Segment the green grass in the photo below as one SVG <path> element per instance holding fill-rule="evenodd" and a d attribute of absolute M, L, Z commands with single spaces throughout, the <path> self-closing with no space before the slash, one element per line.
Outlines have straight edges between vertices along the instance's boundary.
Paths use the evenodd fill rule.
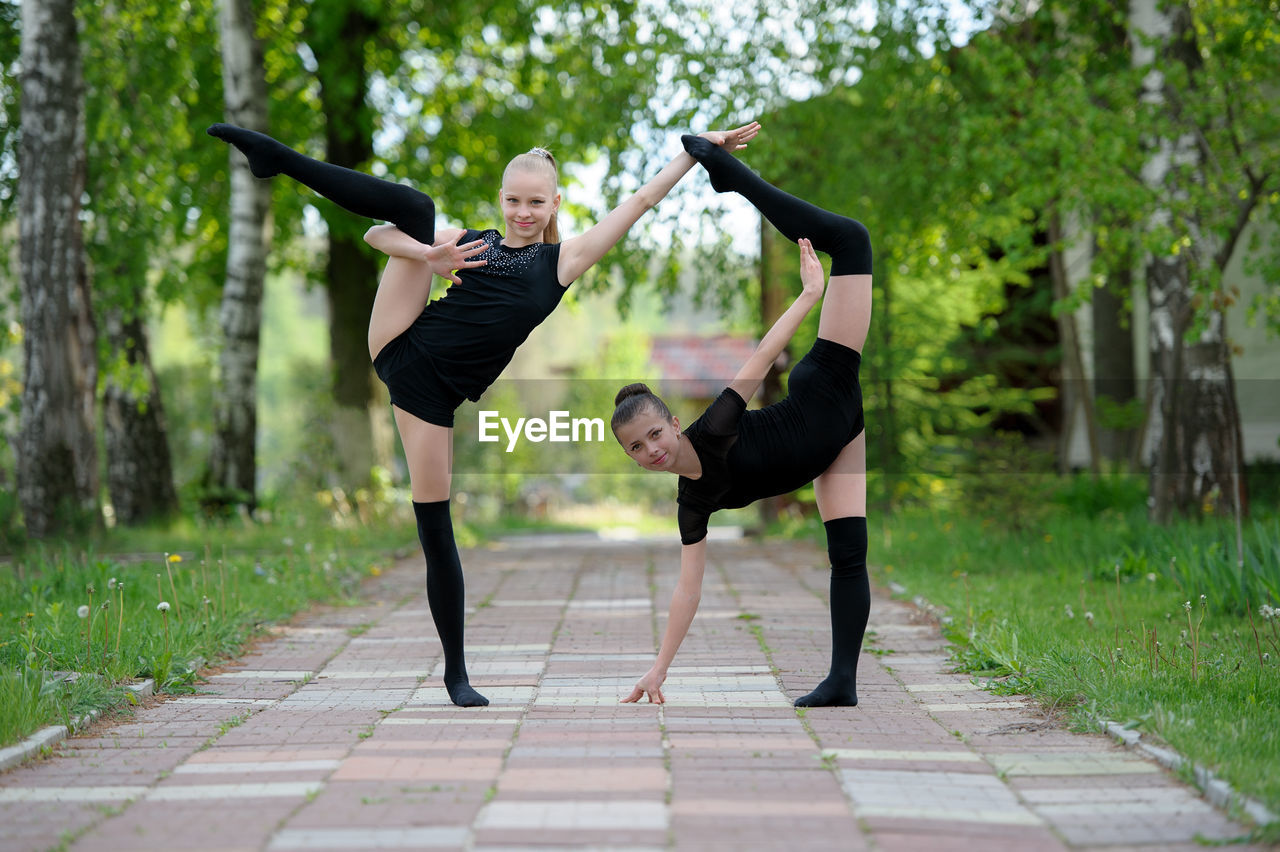
<path fill-rule="evenodd" d="M 312 505 L 276 512 L 269 522 L 239 520 L 201 523 L 186 519 L 167 526 L 111 531 L 97 541 L 54 547 L 31 546 L 0 574 L 0 746 L 11 744 L 47 724 L 70 721 L 91 710 L 123 705 L 128 699 L 121 685 L 142 677 L 154 678 L 157 691 L 191 691 L 199 666 L 235 656 L 253 634 L 317 602 L 343 603 L 357 601 L 362 581 L 392 563 L 394 550 L 407 553 L 417 546 L 410 512 L 389 509 L 343 518 L 331 508 Z M 88 673 L 71 684 L 57 673 Z"/>
<path fill-rule="evenodd" d="M 922 596 L 947 611 L 955 664 L 997 690 L 1031 694 L 1080 729 L 1092 728 L 1098 717 L 1131 725 L 1221 776 L 1237 789 L 1280 812 L 1280 775 L 1274 768 L 1280 753 L 1280 617 L 1264 619 L 1262 607 L 1280 606 L 1280 518 L 1245 522 L 1243 567 L 1238 567 L 1233 526 L 1218 521 L 1186 522 L 1166 528 L 1149 525 L 1139 509 L 1111 509 L 1046 503 L 1047 508 L 1013 525 L 1007 515 L 968 516 L 916 509 L 872 521 L 869 560 L 875 583 L 900 585 L 904 597 Z M 810 524 L 807 531 L 821 541 L 821 528 Z"/>

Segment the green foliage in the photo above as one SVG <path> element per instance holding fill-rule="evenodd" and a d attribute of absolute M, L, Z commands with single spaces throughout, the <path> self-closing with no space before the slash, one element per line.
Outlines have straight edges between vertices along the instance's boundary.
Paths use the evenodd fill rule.
<path fill-rule="evenodd" d="M 999 692 L 1029 694 L 1087 728 L 1099 716 L 1140 728 L 1274 809 L 1280 798 L 1280 787 L 1271 766 L 1280 744 L 1280 617 L 1273 612 L 1280 575 L 1280 519 L 1269 513 L 1245 529 L 1246 568 L 1236 570 L 1232 527 L 1212 519 L 1159 528 L 1146 521 L 1141 505 L 1132 506 L 1132 487 L 1081 476 L 1058 485 L 1056 493 L 1073 495 L 1086 511 L 1048 510 L 1034 527 L 1013 530 L 998 517 L 905 510 L 889 520 L 871 542 L 872 575 L 901 585 L 906 596 L 921 596 L 944 610 L 956 667 L 982 677 L 984 685 Z M 1096 484 L 1102 495 L 1087 499 L 1078 496 Z"/>
<path fill-rule="evenodd" d="M 125 558 L 62 549 L 32 548 L 0 577 L 0 745 L 5 745 L 62 716 L 74 716 L 123 701 L 119 685 L 136 678 L 152 677 L 161 692 L 192 691 L 199 667 L 238 653 L 246 640 L 267 625 L 280 621 L 314 601 L 346 602 L 358 596 L 361 579 L 381 571 L 388 543 L 413 541 L 412 525 L 404 517 L 351 516 L 349 507 L 312 503 L 262 510 L 262 522 L 232 520 L 196 527 L 185 524 L 115 533 L 106 543 L 134 553 L 172 547 L 173 557 Z M 53 672 L 82 672 L 72 688 L 65 688 Z"/>

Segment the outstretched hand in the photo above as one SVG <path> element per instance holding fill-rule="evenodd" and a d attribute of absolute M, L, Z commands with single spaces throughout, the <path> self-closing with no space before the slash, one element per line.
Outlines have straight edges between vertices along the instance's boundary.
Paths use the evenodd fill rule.
<path fill-rule="evenodd" d="M 801 265 L 800 274 L 804 295 L 810 296 L 816 300 L 821 298 L 825 289 L 825 278 L 821 263 L 810 241 L 806 238 L 800 238 L 798 242 L 801 254 Z"/>
<path fill-rule="evenodd" d="M 724 131 L 706 131 L 699 135 L 730 152 L 734 152 L 740 149 L 747 147 L 747 143 L 757 135 L 760 129 L 760 122 L 753 121 L 747 124 L 732 130 Z"/>
<path fill-rule="evenodd" d="M 454 270 L 475 268 L 486 264 L 487 260 L 475 260 L 471 258 L 487 249 L 487 244 L 484 240 L 478 239 L 467 243 L 455 242 L 428 247 L 425 253 L 425 259 L 433 273 L 456 283 L 461 283 Z"/>
<path fill-rule="evenodd" d="M 651 669 L 648 673 L 639 680 L 628 697 L 621 699 L 621 703 L 636 703 L 647 694 L 649 703 L 665 704 L 665 698 L 660 688 L 665 679 L 665 674 L 659 672 L 655 669 Z"/>

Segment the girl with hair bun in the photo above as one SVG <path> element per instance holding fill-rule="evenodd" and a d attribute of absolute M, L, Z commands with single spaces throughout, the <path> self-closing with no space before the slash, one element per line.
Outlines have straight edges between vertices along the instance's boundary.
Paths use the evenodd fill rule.
<path fill-rule="evenodd" d="M 476 401 L 513 358 L 515 350 L 558 304 L 565 289 L 619 241 L 640 216 L 662 199 L 696 162 L 690 154 L 681 151 L 656 176 L 585 232 L 561 242 L 556 217 L 561 200 L 555 159 L 547 149 L 535 148 L 512 159 L 504 171 L 498 198 L 506 230 L 435 229 L 435 206 L 430 197 L 409 187 L 308 158 L 268 136 L 228 124 L 214 124 L 207 133 L 236 146 L 248 159 L 251 172 L 260 179 L 285 174 L 357 215 L 390 223 L 370 228 L 364 239 L 389 257 L 372 306 L 367 343 L 376 373 L 388 388 L 409 471 L 413 504 L 427 565 L 427 596 L 444 654 L 444 684 L 454 705 L 485 706 L 489 701 L 470 686 L 463 653 L 465 602 L 463 576 L 454 540 L 449 508 L 454 411 L 465 397 Z M 745 146 L 759 131 L 754 121 L 734 130 L 704 132 L 702 140 L 728 154 Z M 453 282 L 443 299 L 428 301 L 433 273 Z"/>
<path fill-rule="evenodd" d="M 630 384 L 617 393 L 611 428 L 625 451 L 641 468 L 678 474 L 677 513 L 682 545 L 680 570 L 657 660 L 622 702 L 665 702 L 661 685 L 697 611 L 706 559 L 708 518 L 718 509 L 742 507 L 765 497 L 786 493 L 812 482 L 826 532 L 829 558 L 832 651 L 829 675 L 810 692 L 796 699 L 796 706 L 856 706 L 856 669 L 869 612 L 870 593 L 866 567 L 867 552 L 865 434 L 858 371 L 870 323 L 872 295 L 872 252 L 867 230 L 860 222 L 815 207 L 770 185 L 737 160 L 695 137 L 685 136 L 684 146 L 707 170 L 716 191 L 737 191 L 753 203 L 777 229 L 799 245 L 802 292 L 762 339 L 757 348 L 719 397 L 684 432 L 663 401 L 642 384 Z M 790 371 L 788 398 L 764 408 L 748 411 L 746 405 L 807 314 L 822 301 L 816 344 Z M 831 255 L 831 277 L 828 285 L 815 250 Z"/>

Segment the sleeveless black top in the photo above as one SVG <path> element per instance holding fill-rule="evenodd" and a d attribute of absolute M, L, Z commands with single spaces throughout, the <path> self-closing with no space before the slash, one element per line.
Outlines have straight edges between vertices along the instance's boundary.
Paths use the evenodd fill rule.
<path fill-rule="evenodd" d="M 557 306 L 566 289 L 559 284 L 557 273 L 560 244 L 537 243 L 518 248 L 501 246 L 501 234 L 495 229 L 482 231 L 467 230 L 461 239 L 462 243 L 482 238 L 489 246 L 476 257 L 489 261 L 485 266 L 457 271 L 461 283 L 453 283 L 442 298 L 429 302 L 414 323 L 410 337 L 430 357 L 442 382 L 475 402 L 512 359 L 517 348 Z"/>

